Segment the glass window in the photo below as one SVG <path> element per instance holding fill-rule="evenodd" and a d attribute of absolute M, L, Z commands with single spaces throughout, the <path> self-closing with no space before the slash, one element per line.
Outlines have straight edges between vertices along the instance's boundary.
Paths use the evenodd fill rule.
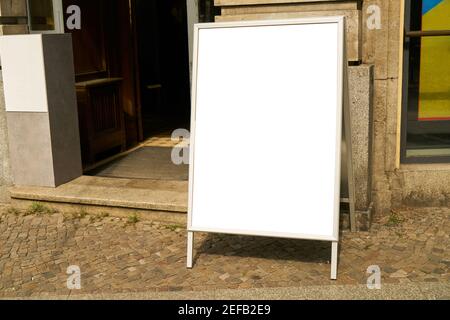
<path fill-rule="evenodd" d="M 402 162 L 450 162 L 450 12 L 450 0 L 407 0 L 406 18 L 404 82 L 403 143 Z"/>
<path fill-rule="evenodd" d="M 58 32 L 62 32 L 62 15 L 61 6 L 62 8 L 61 0 L 28 0 L 28 6 L 29 24 L 30 32 L 35 33 Z"/>
<path fill-rule="evenodd" d="M 198 2 L 199 12 L 199 22 L 214 22 L 214 19 L 216 15 L 220 15 L 220 11 L 219 7 L 215 7 L 214 4 L 214 0 L 202 0 Z"/>

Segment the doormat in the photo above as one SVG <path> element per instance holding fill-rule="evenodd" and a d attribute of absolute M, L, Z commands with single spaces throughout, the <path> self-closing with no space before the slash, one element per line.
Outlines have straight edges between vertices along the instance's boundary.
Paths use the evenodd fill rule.
<path fill-rule="evenodd" d="M 143 147 L 89 172 L 86 174 L 92 176 L 118 178 L 145 179 L 159 180 L 182 181 L 187 181 L 189 176 L 189 165 L 175 165 L 171 158 L 172 148 L 160 147 Z"/>

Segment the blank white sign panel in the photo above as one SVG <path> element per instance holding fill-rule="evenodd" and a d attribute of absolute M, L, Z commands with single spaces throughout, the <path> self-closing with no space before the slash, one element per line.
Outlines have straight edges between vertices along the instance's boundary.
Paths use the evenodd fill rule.
<path fill-rule="evenodd" d="M 307 19 L 285 22 L 265 22 L 266 25 L 238 24 L 232 27 L 226 24 L 215 26 L 197 27 L 197 51 L 194 75 L 194 100 L 191 145 L 191 165 L 189 219 L 189 231 L 199 231 L 337 241 L 338 227 L 340 172 L 340 157 L 342 122 L 343 23 L 341 17 L 322 20 L 318 23 Z"/>

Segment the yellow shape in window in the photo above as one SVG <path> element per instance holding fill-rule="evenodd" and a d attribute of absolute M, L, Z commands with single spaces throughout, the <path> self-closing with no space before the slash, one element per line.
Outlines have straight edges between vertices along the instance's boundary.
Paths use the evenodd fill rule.
<path fill-rule="evenodd" d="M 419 91 L 419 121 L 450 120 L 450 36 L 441 36 L 437 37 L 422 37 L 421 50 L 420 84 Z M 422 30 L 450 30 L 450 0 L 444 0 L 422 16 Z"/>

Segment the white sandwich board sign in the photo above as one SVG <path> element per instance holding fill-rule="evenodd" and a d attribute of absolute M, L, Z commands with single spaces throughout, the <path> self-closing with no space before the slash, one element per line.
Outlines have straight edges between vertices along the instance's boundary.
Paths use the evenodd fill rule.
<path fill-rule="evenodd" d="M 328 241 L 332 242 L 332 279 L 337 277 L 337 247 L 339 239 L 341 160 L 341 146 L 346 80 L 344 17 L 321 17 L 287 20 L 200 24 L 195 26 L 193 80 L 188 228 L 188 267 L 192 267 L 194 232 L 205 232 Z"/>

